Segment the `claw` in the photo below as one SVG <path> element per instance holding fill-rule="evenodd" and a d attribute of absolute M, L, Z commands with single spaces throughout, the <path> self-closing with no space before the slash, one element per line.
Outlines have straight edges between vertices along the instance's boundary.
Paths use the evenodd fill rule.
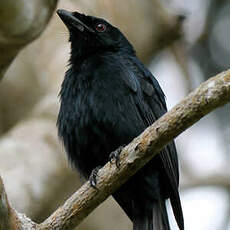
<path fill-rule="evenodd" d="M 110 163 L 112 163 L 113 160 L 115 160 L 115 163 L 118 169 L 120 166 L 120 154 L 124 146 L 119 146 L 118 149 L 117 149 L 114 151 L 110 153 L 109 158 Z"/>
<path fill-rule="evenodd" d="M 97 176 L 98 172 L 101 168 L 101 166 L 96 167 L 95 169 L 93 169 L 89 178 L 90 185 L 94 188 L 97 189 L 96 184 L 97 186 Z"/>

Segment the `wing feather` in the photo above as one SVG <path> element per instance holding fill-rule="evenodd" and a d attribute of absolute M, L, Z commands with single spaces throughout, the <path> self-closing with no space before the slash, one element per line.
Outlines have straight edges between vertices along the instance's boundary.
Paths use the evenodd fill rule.
<path fill-rule="evenodd" d="M 136 86 L 135 97 L 135 102 L 139 112 L 147 128 L 152 124 L 165 113 L 167 112 L 167 109 L 165 100 L 165 96 L 159 84 L 152 74 L 140 63 L 136 63 L 137 66 L 134 71 L 138 71 L 142 70 L 142 72 L 138 74 L 138 84 L 135 77 Z M 181 229 L 184 229 L 184 223 L 182 209 L 178 191 L 179 179 L 178 162 L 177 153 L 174 140 L 163 149 L 159 155 L 160 158 L 171 187 L 170 199 L 176 220 Z"/>

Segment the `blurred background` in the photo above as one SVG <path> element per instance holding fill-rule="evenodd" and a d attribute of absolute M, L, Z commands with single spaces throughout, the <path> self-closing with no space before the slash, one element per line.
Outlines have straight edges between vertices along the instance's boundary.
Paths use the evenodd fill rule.
<path fill-rule="evenodd" d="M 39 222 L 43 220 L 61 204 L 84 182 L 68 164 L 63 147 L 57 138 L 56 121 L 59 107 L 58 94 L 67 66 L 69 55 L 68 31 L 55 12 L 46 29 L 41 36 L 21 51 L 9 68 L 0 84 L 0 174 L 3 178 L 10 203 L 20 212 L 24 212 L 32 219 Z M 133 0 L 126 1 L 120 0 L 59 0 L 58 8 L 79 11 L 88 14 L 103 17 L 121 29 L 127 36 L 134 46 L 140 59 L 148 66 L 161 85 L 165 93 L 169 109 L 185 97 L 188 93 L 210 77 L 230 67 L 230 2 L 226 0 L 147 0 L 143 1 Z M 230 230 L 230 169 L 229 165 L 230 139 L 230 104 L 210 114 L 179 136 L 176 140 L 180 160 L 181 176 L 181 183 L 180 187 L 186 230 Z M 101 205 L 77 228 L 84 230 L 119 230 L 131 229 L 131 223 L 113 199 L 109 199 Z M 172 230 L 178 229 L 170 213 Z"/>

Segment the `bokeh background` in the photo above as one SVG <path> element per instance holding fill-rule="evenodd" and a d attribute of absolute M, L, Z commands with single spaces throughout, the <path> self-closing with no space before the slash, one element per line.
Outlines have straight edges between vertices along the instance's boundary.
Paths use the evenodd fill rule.
<path fill-rule="evenodd" d="M 69 54 L 68 32 L 59 18 L 54 14 L 46 29 L 41 36 L 21 51 L 9 68 L 0 84 L 0 174 L 3 178 L 10 203 L 20 212 L 24 212 L 32 219 L 39 222 L 43 220 L 72 194 L 80 185 L 83 181 L 68 164 L 63 147 L 57 138 L 56 121 L 59 107 L 58 94 L 67 66 Z M 133 0 L 126 1 L 120 0 L 59 0 L 58 8 L 70 9 L 105 18 L 118 27 L 125 33 L 136 49 L 139 57 L 150 69 L 159 82 L 165 92 L 169 109 L 182 99 L 203 81 L 230 67 L 230 3 L 226 0 L 147 0 L 143 1 Z M 180 187 L 186 230 L 230 230 L 230 171 L 229 167 L 230 137 L 230 105 L 226 105 L 210 114 L 179 136 L 176 140 L 180 160 L 181 176 L 181 183 Z M 113 199 L 109 199 L 101 205 L 77 228 L 83 230 L 116 230 L 131 229 L 131 223 Z M 174 219 L 171 218 L 172 230 L 177 229 Z"/>

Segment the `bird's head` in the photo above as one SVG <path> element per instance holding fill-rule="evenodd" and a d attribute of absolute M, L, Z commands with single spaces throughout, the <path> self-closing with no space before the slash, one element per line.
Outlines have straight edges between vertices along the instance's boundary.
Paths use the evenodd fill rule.
<path fill-rule="evenodd" d="M 68 29 L 70 34 L 70 38 L 72 53 L 72 55 L 76 55 L 76 58 L 82 57 L 84 58 L 92 54 L 107 51 L 116 51 L 125 50 L 123 51 L 128 52 L 135 53 L 132 46 L 118 28 L 115 27 L 106 21 L 104 19 L 86 15 L 76 12 L 67 12 L 69 11 L 58 9 L 57 13 L 64 23 Z"/>

